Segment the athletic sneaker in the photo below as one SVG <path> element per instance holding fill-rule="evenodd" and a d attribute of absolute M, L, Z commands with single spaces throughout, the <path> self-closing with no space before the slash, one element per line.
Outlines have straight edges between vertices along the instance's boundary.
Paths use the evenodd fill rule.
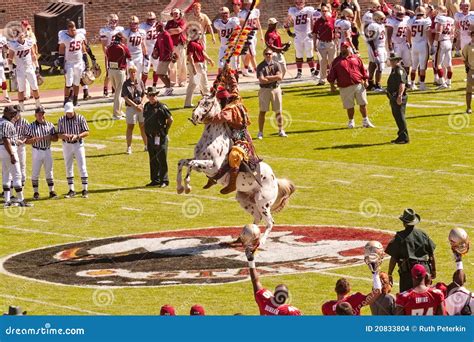
<path fill-rule="evenodd" d="M 132 155 L 132 148 L 131 147 L 127 147 L 126 154 L 130 155 L 131 153 Z"/>
<path fill-rule="evenodd" d="M 16 204 L 15 204 L 10 201 L 6 202 L 3 204 L 4 208 L 13 207 L 11 206 L 16 206 Z"/>
<path fill-rule="evenodd" d="M 122 118 L 122 116 L 117 116 L 113 115 L 112 119 L 115 120 L 121 120 Z"/>
<path fill-rule="evenodd" d="M 467 109 L 466 112 L 466 114 L 472 114 L 472 110 L 471 109 Z"/>
<path fill-rule="evenodd" d="M 49 194 L 49 198 L 52 199 L 57 199 L 58 197 L 55 191 L 51 191 Z"/>
<path fill-rule="evenodd" d="M 75 197 L 76 193 L 74 192 L 76 191 L 70 190 L 69 191 L 65 196 L 65 198 L 71 198 Z"/>
<path fill-rule="evenodd" d="M 320 79 L 317 85 L 320 86 L 324 86 L 326 83 L 326 81 L 321 79 Z"/>
<path fill-rule="evenodd" d="M 173 88 L 165 88 L 165 90 L 163 94 L 163 96 L 171 96 L 173 93 Z"/>
<path fill-rule="evenodd" d="M 375 85 L 372 90 L 377 93 L 381 93 L 386 91 L 379 85 Z"/>
<path fill-rule="evenodd" d="M 438 90 L 446 89 L 450 87 L 449 86 L 448 84 L 444 82 L 445 83 L 443 83 L 436 88 Z"/>
<path fill-rule="evenodd" d="M 147 152 L 148 150 L 147 145 L 144 145 L 144 152 Z"/>
<path fill-rule="evenodd" d="M 86 190 L 82 190 L 81 196 L 83 197 L 81 198 L 88 198 L 88 191 Z"/>
<path fill-rule="evenodd" d="M 106 91 L 104 88 L 103 97 L 105 98 L 109 98 L 109 94 L 107 89 Z"/>
<path fill-rule="evenodd" d="M 263 138 L 263 132 L 258 132 L 257 137 L 257 139 L 262 140 Z"/>
<path fill-rule="evenodd" d="M 41 197 L 40 196 L 38 192 L 35 192 L 33 196 L 34 201 L 35 200 L 37 200 Z"/>
<path fill-rule="evenodd" d="M 18 202 L 18 206 L 23 207 L 33 207 L 34 205 L 23 200 L 23 201 Z"/>
<path fill-rule="evenodd" d="M 319 75 L 319 71 L 316 69 L 312 71 L 311 74 L 313 78 L 317 78 Z"/>
<path fill-rule="evenodd" d="M 246 69 L 242 69 L 242 76 L 247 77 L 249 77 L 250 76 L 248 70 Z"/>
<path fill-rule="evenodd" d="M 426 85 L 424 84 L 426 83 L 420 83 L 419 88 L 420 91 L 426 91 L 427 89 Z"/>
<path fill-rule="evenodd" d="M 364 117 L 363 122 L 362 124 L 364 128 L 373 128 L 375 127 L 371 122 L 369 118 L 365 118 Z"/>
<path fill-rule="evenodd" d="M 460 51 L 458 50 L 456 51 L 455 52 L 454 57 L 461 57 L 462 56 Z"/>
<path fill-rule="evenodd" d="M 279 137 L 288 137 L 284 130 L 280 130 L 278 134 Z"/>
<path fill-rule="evenodd" d="M 410 87 L 410 90 L 414 91 L 418 90 L 418 88 L 415 83 L 412 83 Z"/>
<path fill-rule="evenodd" d="M 348 123 L 347 127 L 350 129 L 354 128 L 355 126 L 355 120 L 349 120 Z"/>
<path fill-rule="evenodd" d="M 297 74 L 295 78 L 296 79 L 301 79 L 302 77 L 302 73 L 301 72 L 297 72 Z"/>

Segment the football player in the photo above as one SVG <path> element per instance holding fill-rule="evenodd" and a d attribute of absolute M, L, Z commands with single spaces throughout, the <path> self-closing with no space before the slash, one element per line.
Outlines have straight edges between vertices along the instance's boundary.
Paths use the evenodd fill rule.
<path fill-rule="evenodd" d="M 368 45 L 369 63 L 369 81 L 368 89 L 373 89 L 374 91 L 381 92 L 383 90 L 380 84 L 383 70 L 384 70 L 387 57 L 386 47 L 385 28 L 384 22 L 386 17 L 383 12 L 377 11 L 372 14 L 373 22 L 366 27 L 365 32 L 365 38 Z M 375 85 L 374 82 L 374 73 L 375 75 Z"/>
<path fill-rule="evenodd" d="M 260 9 L 254 8 L 250 13 L 247 21 L 246 26 L 252 30 L 249 49 L 243 58 L 243 63 L 242 76 L 249 76 L 249 72 L 253 72 L 249 68 L 249 64 L 251 63 L 254 71 L 257 67 L 256 58 L 257 32 L 261 33 L 260 34 L 261 42 L 264 42 L 263 32 L 260 21 Z M 240 21 L 240 26 L 243 26 L 245 20 L 249 12 L 253 0 L 243 0 L 243 9 L 239 12 L 238 17 Z"/>
<path fill-rule="evenodd" d="M 147 50 L 145 43 L 146 33 L 143 29 L 139 29 L 139 18 L 136 16 L 130 16 L 129 27 L 122 32 L 126 40 L 126 43 L 132 57 L 128 64 L 127 70 L 133 64 L 137 69 L 137 75 L 141 75 L 144 71 L 144 67 L 148 62 L 149 64 Z"/>
<path fill-rule="evenodd" d="M 11 103 L 11 101 L 9 97 L 8 90 L 5 73 L 4 69 L 5 65 L 4 52 L 9 50 L 8 49 L 7 42 L 6 38 L 2 35 L 0 35 L 0 80 L 1 88 L 3 92 L 3 101 L 1 102 Z"/>
<path fill-rule="evenodd" d="M 306 60 L 311 71 L 312 76 L 317 76 L 318 74 L 316 69 L 313 55 L 314 43 L 312 36 L 312 24 L 314 14 L 319 15 L 321 13 L 316 11 L 312 6 L 305 6 L 305 0 L 295 0 L 295 6 L 289 8 L 287 18 L 284 27 L 286 28 L 289 35 L 294 38 L 294 43 L 296 54 L 297 76 L 294 78 L 298 79 L 302 77 L 303 58 L 306 54 Z M 292 24 L 295 32 L 293 33 L 289 30 Z"/>
<path fill-rule="evenodd" d="M 462 51 L 465 45 L 471 42 L 470 27 L 470 20 L 473 20 L 473 12 L 470 11 L 470 2 L 462 2 L 460 5 L 460 12 L 455 13 L 454 16 L 456 35 L 457 38 L 460 39 L 460 50 Z"/>
<path fill-rule="evenodd" d="M 221 18 L 216 19 L 213 24 L 214 28 L 218 31 L 220 38 L 220 45 L 218 57 L 218 73 L 220 73 L 226 62 L 224 59 L 224 57 L 227 47 L 229 38 L 235 30 L 240 28 L 240 20 L 236 17 L 230 17 L 230 10 L 226 7 L 222 7 L 219 11 Z M 232 64 L 233 69 L 237 70 L 237 62 L 235 57 L 232 57 Z"/>
<path fill-rule="evenodd" d="M 336 282 L 335 291 L 337 295 L 337 299 L 325 302 L 322 306 L 322 311 L 323 315 L 336 315 L 336 307 L 338 303 L 342 302 L 346 302 L 352 305 L 354 315 L 360 315 L 360 312 L 363 306 L 369 305 L 376 301 L 376 299 L 380 296 L 381 292 L 382 286 L 378 271 L 372 272 L 373 278 L 373 287 L 372 292 L 367 295 L 365 295 L 359 292 L 349 295 L 351 289 L 349 281 L 343 277 Z"/>
<path fill-rule="evenodd" d="M 20 111 L 24 111 L 25 90 L 28 82 L 32 90 L 35 100 L 36 106 L 40 106 L 40 97 L 37 79 L 39 72 L 39 66 L 36 53 L 35 53 L 33 40 L 26 38 L 25 32 L 20 32 L 16 40 L 10 41 L 8 45 L 9 51 L 8 56 L 8 60 L 10 67 L 10 71 L 15 69 L 18 87 L 18 98 Z"/>
<path fill-rule="evenodd" d="M 102 47 L 105 56 L 106 56 L 106 50 L 108 46 L 112 43 L 113 37 L 119 32 L 121 32 L 125 29 L 121 26 L 118 26 L 119 18 L 116 14 L 110 14 L 108 17 L 108 21 L 106 26 L 100 29 L 99 34 Z M 104 97 L 109 97 L 108 88 L 109 79 L 107 72 L 104 79 L 104 89 L 103 91 Z M 109 65 L 108 64 L 107 57 L 105 57 L 105 66 Z M 115 91 L 112 89 L 112 93 Z M 106 71 L 108 69 L 106 66 Z"/>
<path fill-rule="evenodd" d="M 148 55 L 148 59 L 143 60 L 145 61 L 144 70 L 142 76 L 142 80 L 145 85 L 147 80 L 150 68 L 153 68 L 153 86 L 156 86 L 158 80 L 158 76 L 156 72 L 158 64 L 158 59 L 154 59 L 152 56 L 153 50 L 157 39 L 158 33 L 156 29 L 156 14 L 153 12 L 148 12 L 146 22 L 140 24 L 139 28 L 144 31 L 145 31 L 146 35 L 145 42 L 146 48 Z"/>
<path fill-rule="evenodd" d="M 341 12 L 341 17 L 335 21 L 335 33 L 337 46 L 337 50 L 339 53 L 341 45 L 345 42 L 347 42 L 351 45 L 353 53 L 357 52 L 352 42 L 352 37 L 351 39 L 352 31 L 352 23 L 354 19 L 354 15 L 351 9 L 347 8 Z"/>
<path fill-rule="evenodd" d="M 370 0 L 368 5 L 369 9 L 362 17 L 362 28 L 365 35 L 365 31 L 369 24 L 373 23 L 373 13 L 377 11 L 380 11 L 380 4 L 378 0 Z"/>
<path fill-rule="evenodd" d="M 405 8 L 400 5 L 394 5 L 394 15 L 388 19 L 386 24 L 387 32 L 387 37 L 388 47 L 390 51 L 395 53 L 398 56 L 402 57 L 402 63 L 408 75 L 410 73 L 411 61 L 410 46 L 409 48 L 407 35 L 408 23 L 409 17 L 405 13 Z"/>
<path fill-rule="evenodd" d="M 424 266 L 420 264 L 417 264 L 412 267 L 411 272 L 414 287 L 411 289 L 401 293 L 397 294 L 396 301 L 396 315 L 420 315 L 424 316 L 441 315 L 445 315 L 444 296 L 442 291 L 433 287 L 429 287 L 430 279 L 428 274 Z"/>
<path fill-rule="evenodd" d="M 436 27 L 435 25 L 436 32 L 433 44 L 434 56 L 433 64 L 436 68 L 436 70 L 439 80 L 440 86 L 436 89 L 445 89 L 451 87 L 452 71 L 452 49 L 453 45 L 452 42 L 455 26 L 453 18 L 447 16 L 447 10 L 445 6 L 439 6 L 437 10 L 438 14 L 435 19 Z M 447 71 L 447 80 L 444 79 L 444 67 Z"/>
<path fill-rule="evenodd" d="M 419 79 L 420 85 L 419 89 L 423 91 L 426 90 L 425 80 L 429 54 L 429 38 L 431 26 L 431 19 L 426 17 L 426 11 L 425 7 L 420 6 L 415 9 L 415 16 L 409 19 L 408 24 L 408 30 L 407 34 L 409 46 L 411 46 L 412 69 L 410 77 L 411 77 L 411 90 L 416 90 L 417 88 L 415 84 L 416 72 L 418 69 L 419 75 Z"/>

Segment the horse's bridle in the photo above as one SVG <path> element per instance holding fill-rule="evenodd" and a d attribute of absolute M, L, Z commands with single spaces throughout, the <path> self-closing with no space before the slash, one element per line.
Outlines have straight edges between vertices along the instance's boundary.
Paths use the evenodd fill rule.
<path fill-rule="evenodd" d="M 214 107 L 216 102 L 215 98 L 214 101 L 209 109 L 205 112 L 204 111 L 203 117 L 210 113 L 210 112 Z M 193 119 L 189 118 L 188 119 L 189 121 L 193 123 L 193 125 L 197 125 L 194 121 Z"/>

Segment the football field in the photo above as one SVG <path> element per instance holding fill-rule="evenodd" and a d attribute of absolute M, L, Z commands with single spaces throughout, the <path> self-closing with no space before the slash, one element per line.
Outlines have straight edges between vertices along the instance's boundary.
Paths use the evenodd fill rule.
<path fill-rule="evenodd" d="M 136 126 L 132 155 L 125 155 L 125 121 L 111 121 L 111 106 L 78 109 L 88 120 L 90 131 L 86 146 L 90 195 L 88 199 L 64 199 L 67 187 L 61 143 L 54 143 L 54 170 L 58 200 L 46 199 L 48 191 L 43 177 L 40 182 L 41 199 L 31 208 L 14 208 L 3 211 L 0 229 L 0 257 L 5 263 L 0 273 L 0 308 L 18 304 L 33 315 L 73 315 L 80 314 L 157 315 L 162 304 L 174 305 L 178 314 L 188 314 L 192 304 L 201 303 L 209 315 L 258 314 L 250 283 L 244 271 L 233 280 L 212 281 L 212 273 L 224 272 L 227 266 L 218 251 L 203 259 L 186 258 L 195 254 L 193 244 L 186 253 L 186 244 L 178 256 L 165 258 L 147 248 L 146 238 L 159 239 L 167 236 L 195 243 L 191 229 L 242 226 L 253 221 L 234 199 L 234 194 L 224 196 L 219 193 L 220 185 L 203 191 L 206 177 L 193 171 L 191 178 L 192 192 L 187 195 L 176 194 L 176 166 L 179 159 L 192 157 L 193 149 L 203 130 L 203 126 L 193 126 L 188 120 L 192 110 L 182 108 L 183 98 L 165 100 L 174 117 L 169 146 L 170 187 L 162 189 L 144 187 L 149 181 L 148 159 Z M 463 227 L 470 235 L 474 226 L 474 129 L 472 116 L 464 114 L 464 68 L 456 67 L 452 89 L 440 91 L 411 92 L 408 99 L 407 119 L 411 143 L 406 145 L 393 145 L 389 142 L 396 137 L 396 128 L 385 94 L 370 94 L 368 110 L 376 129 L 362 129 L 360 114 L 356 111 L 356 129 L 346 129 L 347 118 L 338 95 L 329 93 L 329 86 L 317 87 L 312 83 L 284 85 L 283 103 L 287 139 L 276 136 L 275 119 L 268 114 L 264 139 L 255 141 L 257 153 L 272 167 L 277 177 L 291 179 L 298 188 L 284 211 L 275 215 L 275 235 L 294 226 L 304 226 L 328 234 L 314 238 L 319 249 L 337 248 L 339 255 L 312 270 L 293 265 L 300 257 L 289 249 L 274 251 L 282 273 L 271 272 L 263 266 L 262 284 L 270 290 L 282 282 L 289 286 L 292 304 L 306 315 L 321 315 L 321 303 L 335 297 L 334 284 L 339 277 L 346 276 L 350 279 L 353 291 L 371 292 L 371 274 L 361 260 L 360 245 L 345 242 L 356 232 L 357 241 L 366 241 L 375 230 L 389 239 L 391 233 L 403 228 L 398 218 L 404 208 L 414 208 L 421 216 L 421 227 L 435 240 L 438 275 L 436 281 L 450 282 L 454 267 L 447 236 L 452 227 Z M 124 239 L 112 239 L 108 247 L 118 247 L 98 259 L 57 262 L 38 253 L 25 254 L 22 261 L 6 265 L 10 255 L 58 245 L 67 245 L 58 249 L 72 251 L 78 242 L 123 236 L 139 237 L 140 243 L 128 245 Z M 258 91 L 245 91 L 241 94 L 253 122 L 249 129 L 253 137 L 257 135 Z M 474 270 L 468 254 L 463 264 L 469 277 Z M 47 120 L 56 123 L 62 112 L 47 113 Z M 259 255 L 273 255 L 269 245 L 255 256 L 259 268 Z M 149 270 L 160 264 L 160 283 L 153 283 L 159 276 Z M 31 150 L 28 146 L 27 174 L 31 176 Z M 32 198 L 31 182 L 27 179 L 26 198 Z M 286 260 L 292 260 L 291 270 L 283 270 Z M 79 177 L 76 169 L 76 190 L 80 190 Z M 236 229 L 227 229 L 228 235 L 235 237 Z M 386 271 L 389 263 L 387 258 L 381 268 Z M 93 275 L 101 279 L 91 283 Z M 429 70 L 428 84 L 433 80 Z M 175 282 L 176 278 L 192 280 Z"/>

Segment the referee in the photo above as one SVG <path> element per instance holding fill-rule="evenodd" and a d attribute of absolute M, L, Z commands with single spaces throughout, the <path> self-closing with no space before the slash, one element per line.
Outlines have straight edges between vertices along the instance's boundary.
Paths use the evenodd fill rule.
<path fill-rule="evenodd" d="M 18 156 L 20 165 L 22 186 L 25 187 L 26 177 L 26 144 L 25 146 L 26 134 L 29 126 L 29 122 L 19 113 L 18 113 L 14 120 L 14 125 L 16 132 L 16 143 Z"/>
<path fill-rule="evenodd" d="M 74 197 L 76 194 L 74 186 L 74 169 L 73 165 L 74 159 L 76 159 L 81 177 L 82 185 L 82 198 L 88 198 L 88 175 L 86 165 L 86 161 L 84 143 L 84 138 L 89 135 L 89 128 L 84 116 L 75 113 L 74 107 L 71 102 L 67 102 L 64 107 L 65 115 L 60 118 L 58 122 L 58 136 L 63 142 L 63 154 L 65 162 L 67 179 L 69 190 L 65 197 L 70 198 Z"/>
<path fill-rule="evenodd" d="M 30 124 L 26 136 L 27 136 L 26 143 L 28 144 L 32 144 L 32 186 L 34 190 L 33 200 L 38 200 L 40 196 L 38 191 L 39 183 L 39 177 L 41 168 L 44 164 L 45 177 L 49 188 L 49 197 L 56 199 L 58 194 L 54 191 L 53 170 L 53 162 L 51 148 L 51 141 L 58 141 L 58 135 L 53 124 L 45 120 L 45 111 L 42 105 L 35 109 L 35 116 L 36 120 Z"/>
<path fill-rule="evenodd" d="M 10 175 L 16 192 L 19 206 L 24 207 L 29 207 L 33 206 L 24 200 L 23 189 L 21 182 L 21 173 L 16 144 L 16 131 L 13 123 L 12 122 L 18 113 L 18 110 L 13 106 L 8 106 L 4 108 L 3 117 L 0 121 L 0 135 L 1 139 L 0 144 L 0 157 L 2 164 L 2 182 L 5 202 L 3 207 L 7 208 L 16 205 L 11 202 Z"/>

